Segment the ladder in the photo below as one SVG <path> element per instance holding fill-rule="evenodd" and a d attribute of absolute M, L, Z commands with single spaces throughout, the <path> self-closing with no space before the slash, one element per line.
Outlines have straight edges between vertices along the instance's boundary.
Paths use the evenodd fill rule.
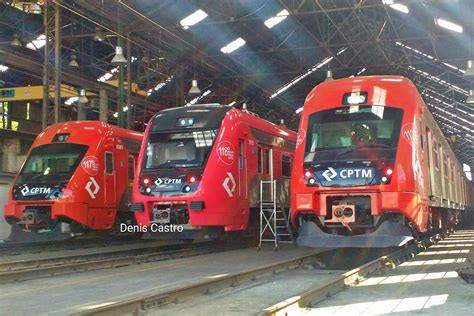
<path fill-rule="evenodd" d="M 260 238 L 258 250 L 260 250 L 263 242 L 273 242 L 276 251 L 279 247 L 279 243 L 295 243 L 294 237 L 290 226 L 289 219 L 287 216 L 283 206 L 278 206 L 276 195 L 276 180 L 260 180 Z"/>

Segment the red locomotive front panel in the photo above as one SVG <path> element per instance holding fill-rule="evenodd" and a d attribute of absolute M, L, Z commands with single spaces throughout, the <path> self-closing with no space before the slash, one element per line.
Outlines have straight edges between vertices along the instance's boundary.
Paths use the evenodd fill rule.
<path fill-rule="evenodd" d="M 153 117 L 148 126 L 139 163 L 139 172 L 136 179 L 137 184 L 134 188 L 133 203 L 132 208 L 135 212 L 137 224 L 148 227 L 145 238 L 175 238 L 180 239 L 213 238 L 225 231 L 242 231 L 247 229 L 252 208 L 258 205 L 256 192 L 260 180 L 271 175 L 282 178 L 280 174 L 273 173 L 268 162 L 268 172 L 263 175 L 264 169 L 256 167 L 258 162 L 263 163 L 261 157 L 257 158 L 258 153 L 263 156 L 258 138 L 262 134 L 269 138 L 265 141 L 271 145 L 273 139 L 278 139 L 280 144 L 286 143 L 281 135 L 296 138 L 295 134 L 243 111 L 230 107 L 218 105 L 197 105 L 162 111 Z M 164 227 L 179 225 L 184 230 L 171 234 L 162 234 Z M 274 152 L 280 154 L 282 150 L 289 153 L 290 149 L 282 149 L 279 145 L 274 147 Z"/>
<path fill-rule="evenodd" d="M 321 84 L 310 93 L 304 107 L 299 133 L 299 142 L 296 150 L 292 181 L 292 219 L 295 224 L 302 225 L 298 240 L 301 245 L 319 246 L 380 247 L 401 245 L 411 239 L 413 228 L 421 232 L 425 229 L 428 216 L 427 208 L 421 202 L 427 198 L 423 190 L 422 160 L 419 151 L 419 125 L 417 117 L 420 99 L 414 86 L 407 80 L 400 77 L 360 77 Z"/>
<path fill-rule="evenodd" d="M 31 240 L 67 238 L 73 233 L 83 232 L 89 229 L 109 230 L 113 228 L 117 220 L 133 219 L 126 207 L 131 199 L 126 195 L 131 193 L 129 189 L 133 176 L 134 161 L 137 154 L 142 134 L 110 126 L 102 122 L 86 121 L 60 123 L 49 127 L 37 137 L 21 169 L 14 181 L 8 202 L 5 206 L 4 215 L 6 219 L 12 226 L 11 240 Z"/>

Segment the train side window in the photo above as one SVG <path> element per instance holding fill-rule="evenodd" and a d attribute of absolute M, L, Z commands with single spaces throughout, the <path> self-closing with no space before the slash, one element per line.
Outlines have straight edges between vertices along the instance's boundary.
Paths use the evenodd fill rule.
<path fill-rule="evenodd" d="M 265 149 L 265 173 L 268 175 L 270 175 L 270 163 L 271 165 L 270 158 L 270 149 Z"/>
<path fill-rule="evenodd" d="M 285 177 L 290 177 L 291 175 L 291 157 L 283 154 L 282 157 L 281 163 L 282 169 L 282 176 Z"/>
<path fill-rule="evenodd" d="M 105 155 L 106 173 L 108 175 L 113 175 L 114 171 L 114 167 L 113 154 L 112 152 L 106 152 Z"/>
<path fill-rule="evenodd" d="M 257 161 L 258 159 L 257 165 L 258 173 L 261 174 L 263 169 L 262 149 L 260 146 L 257 149 Z"/>

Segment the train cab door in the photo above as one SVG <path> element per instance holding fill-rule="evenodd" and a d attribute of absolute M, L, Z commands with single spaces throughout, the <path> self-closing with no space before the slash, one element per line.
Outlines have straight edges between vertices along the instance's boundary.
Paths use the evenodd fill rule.
<path fill-rule="evenodd" d="M 247 199 L 248 197 L 248 186 L 247 163 L 247 158 L 245 145 L 245 141 L 240 139 L 239 140 L 239 144 L 238 163 L 239 171 L 238 175 L 239 195 L 242 199 Z"/>
<path fill-rule="evenodd" d="M 262 149 L 263 157 L 263 166 L 262 179 L 265 180 L 270 181 L 274 179 L 273 157 L 273 150 L 271 146 L 265 145 L 261 145 Z M 273 186 L 269 185 L 271 186 L 268 186 L 268 190 L 264 190 L 264 195 L 266 200 L 272 200 L 273 194 Z"/>
<path fill-rule="evenodd" d="M 106 149 L 104 156 L 105 163 L 104 178 L 105 203 L 109 205 L 116 203 L 116 183 L 115 160 L 115 156 L 113 151 L 109 149 L 109 150 Z"/>

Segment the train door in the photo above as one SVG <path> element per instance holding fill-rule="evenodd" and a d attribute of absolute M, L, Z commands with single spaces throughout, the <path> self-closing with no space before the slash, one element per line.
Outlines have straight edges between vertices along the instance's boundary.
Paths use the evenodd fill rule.
<path fill-rule="evenodd" d="M 104 187 L 105 197 L 105 204 L 116 204 L 116 196 L 115 163 L 114 159 L 115 159 L 113 151 L 108 151 L 106 150 L 104 155 L 105 163 Z"/>
<path fill-rule="evenodd" d="M 247 166 L 247 157 L 245 148 L 245 144 L 244 140 L 239 140 L 239 157 L 238 161 L 239 167 L 238 179 L 239 187 L 239 196 L 244 199 L 247 199 L 248 191 L 248 187 Z"/>

